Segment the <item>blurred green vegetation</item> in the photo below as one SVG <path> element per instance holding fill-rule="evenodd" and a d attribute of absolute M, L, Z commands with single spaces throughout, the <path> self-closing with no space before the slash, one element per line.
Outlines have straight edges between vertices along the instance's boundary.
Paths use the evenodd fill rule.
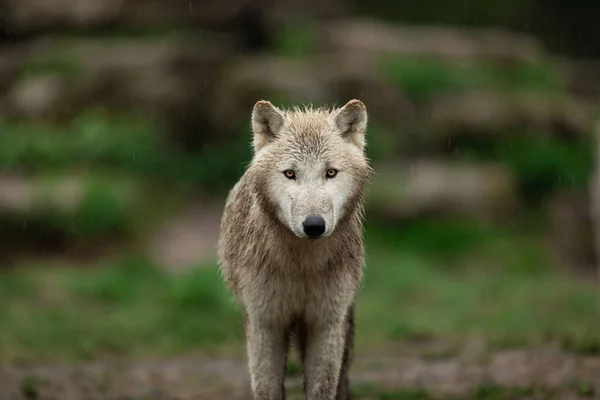
<path fill-rule="evenodd" d="M 365 283 L 359 294 L 357 309 L 357 342 L 363 349 L 387 341 L 427 337 L 458 342 L 474 331 L 483 334 L 492 347 L 511 347 L 553 341 L 572 351 L 597 354 L 600 350 L 599 331 L 600 321 L 597 317 L 597 288 L 591 283 L 556 272 L 538 249 L 535 239 L 513 231 L 501 231 L 491 228 L 475 230 L 456 221 L 448 221 L 437 226 L 432 223 L 409 226 L 394 231 L 374 225 L 367 226 L 368 265 L 365 274 Z M 41 268 L 31 265 L 16 272 L 6 273 L 0 281 L 0 302 L 5 305 L 0 311 L 0 360 L 55 359 L 82 359 L 104 355 L 171 355 L 193 350 L 214 351 L 227 347 L 242 346 L 243 325 L 240 311 L 222 282 L 215 265 L 204 265 L 180 274 L 171 274 L 155 267 L 141 256 L 87 269 Z"/>
<path fill-rule="evenodd" d="M 24 240 L 29 237 L 35 237 L 37 241 L 46 238 L 50 241 L 60 238 L 64 240 L 87 239 L 94 237 L 109 237 L 118 238 L 133 234 L 137 216 L 132 190 L 135 186 L 134 182 L 121 179 L 112 179 L 93 177 L 88 177 L 83 186 L 81 198 L 73 207 L 62 207 L 50 202 L 51 197 L 42 195 L 37 202 L 31 209 L 18 212 L 0 214 L 0 237 L 4 242 Z M 58 183 L 51 177 L 37 182 L 41 192 L 49 190 Z"/>
<path fill-rule="evenodd" d="M 457 159 L 495 161 L 502 163 L 510 168 L 517 178 L 523 199 L 535 203 L 559 190 L 575 188 L 584 189 L 588 185 L 595 163 L 594 142 L 592 134 L 574 139 L 562 139 L 550 134 L 519 131 L 521 132 L 507 132 L 502 135 L 495 135 L 491 138 L 484 135 L 469 134 L 451 141 L 448 147 L 448 152 L 453 154 Z"/>
<path fill-rule="evenodd" d="M 75 77 L 81 73 L 81 67 L 74 59 L 64 52 L 63 53 L 53 54 L 44 58 L 33 60 L 27 64 L 19 71 L 18 78 L 23 79 L 29 78 L 33 76 L 48 75 L 53 75 L 67 78 L 71 78 Z"/>
<path fill-rule="evenodd" d="M 0 319 L 4 328 L 0 334 L 1 358 L 5 360 L 34 359 L 83 359 L 100 355 L 138 355 L 142 353 L 166 353 L 191 349 L 201 346 L 206 350 L 216 344 L 238 340 L 243 331 L 239 315 L 223 286 L 215 268 L 199 268 L 180 276 L 171 276 L 149 264 L 146 260 L 127 258 L 115 264 L 89 270 L 78 270 L 39 268 L 32 266 L 18 273 L 8 275 L 1 281 L 0 299 L 5 306 L 0 311 Z"/>
<path fill-rule="evenodd" d="M 492 89 L 498 91 L 538 91 L 542 93 L 563 93 L 565 89 L 558 72 L 549 61 L 534 64 L 530 63 L 520 63 L 513 65 L 500 65 L 496 63 L 483 61 L 476 61 L 463 65 L 438 59 L 424 57 L 420 58 L 409 58 L 387 57 L 382 61 L 383 71 L 393 83 L 399 86 L 412 98 L 416 100 L 422 100 L 438 92 L 486 89 Z"/>
<path fill-rule="evenodd" d="M 200 148 L 188 150 L 174 144 L 159 125 L 153 121 L 133 114 L 117 114 L 95 109 L 83 113 L 68 121 L 32 121 L 0 120 L 0 170 L 8 174 L 27 174 L 31 179 L 34 187 L 52 191 L 64 174 L 71 176 L 83 186 L 83 194 L 74 207 L 58 207 L 53 203 L 47 202 L 48 196 L 41 196 L 40 201 L 20 212 L 0 212 L 0 238 L 7 243 L 20 240 L 24 242 L 57 240 L 71 242 L 95 238 L 112 240 L 141 234 L 169 210 L 190 195 L 209 192 L 215 195 L 223 195 L 241 174 L 250 158 L 250 135 L 240 135 L 229 141 L 227 146 L 217 143 L 208 143 Z"/>
<path fill-rule="evenodd" d="M 279 35 L 276 36 L 271 44 L 269 49 L 272 53 L 282 57 L 294 57 L 305 58 L 310 57 L 317 52 L 318 46 L 315 21 L 299 18 L 283 27 Z"/>
<path fill-rule="evenodd" d="M 21 172 L 31 174 L 51 174 L 72 169 L 98 171 L 106 173 L 116 172 L 143 180 L 160 182 L 174 188 L 188 188 L 198 184 L 204 189 L 225 191 L 241 174 L 250 158 L 250 136 L 240 135 L 226 146 L 210 143 L 197 150 L 183 151 L 170 142 L 163 129 L 152 120 L 133 114 L 117 114 L 99 110 L 89 110 L 67 122 L 26 122 L 10 120 L 0 120 L 0 169 L 9 172 Z"/>

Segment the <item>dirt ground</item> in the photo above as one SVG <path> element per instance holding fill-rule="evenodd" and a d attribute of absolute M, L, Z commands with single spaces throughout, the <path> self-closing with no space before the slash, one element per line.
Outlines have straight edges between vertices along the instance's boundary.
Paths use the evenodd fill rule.
<path fill-rule="evenodd" d="M 581 399 L 600 398 L 600 355 L 588 356 L 568 354 L 552 348 L 538 348 L 500 351 L 475 357 L 460 355 L 436 358 L 397 354 L 391 350 L 388 355 L 357 356 L 352 371 L 351 383 L 361 399 L 425 399 L 430 397 L 410 397 L 407 391 L 421 390 L 433 398 L 472 399 Z M 250 399 L 246 366 L 243 358 L 214 358 L 202 356 L 191 356 L 186 358 L 151 360 L 106 360 L 79 364 L 13 365 L 0 367 L 0 398 L 9 400 L 34 399 L 80 400 L 87 399 L 143 399 L 147 400 L 196 399 Z M 297 374 L 288 378 L 286 385 L 292 399 L 301 399 L 301 377 Z M 394 392 L 403 394 L 395 396 L 380 394 Z M 499 395 L 504 389 L 511 390 L 509 394 Z M 545 395 L 540 395 L 536 389 L 544 390 Z"/>

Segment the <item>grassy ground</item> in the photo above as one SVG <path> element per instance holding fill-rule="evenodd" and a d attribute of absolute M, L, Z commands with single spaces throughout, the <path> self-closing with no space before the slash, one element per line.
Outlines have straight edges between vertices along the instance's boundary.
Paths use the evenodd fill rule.
<path fill-rule="evenodd" d="M 374 346 L 398 341 L 428 338 L 455 341 L 473 334 L 481 335 L 495 348 L 553 342 L 573 351 L 588 353 L 600 353 L 599 291 L 595 283 L 572 277 L 550 268 L 536 239 L 517 234 L 457 223 L 439 222 L 421 222 L 404 231 L 372 227 L 367 231 L 369 256 L 364 285 L 358 297 L 358 347 L 366 350 Z M 23 269 L 4 275 L 0 281 L 0 302 L 5 305 L 0 311 L 0 359 L 4 361 L 84 359 L 110 355 L 156 356 L 180 354 L 192 350 L 211 350 L 241 346 L 242 332 L 241 316 L 230 295 L 225 290 L 215 265 L 200 266 L 182 274 L 171 275 L 152 266 L 142 258 L 130 258 L 96 268 L 78 269 L 30 265 Z"/>
<path fill-rule="evenodd" d="M 600 370 L 600 334 L 599 293 L 597 283 L 564 274 L 551 266 L 535 236 L 452 221 L 419 221 L 400 229 L 369 225 L 367 230 L 368 264 L 357 307 L 357 346 L 352 388 L 357 399 L 531 399 L 594 398 L 600 386 L 594 379 Z M 32 265 L 3 274 L 0 284 L 0 386 L 15 398 L 77 398 L 120 399 L 247 398 L 241 315 L 230 294 L 225 290 L 215 265 L 202 265 L 183 273 L 171 274 L 155 268 L 142 258 L 131 257 L 93 268 L 68 268 L 52 265 Z M 294 355 L 287 365 L 292 399 L 302 398 L 298 379 L 300 368 Z"/>

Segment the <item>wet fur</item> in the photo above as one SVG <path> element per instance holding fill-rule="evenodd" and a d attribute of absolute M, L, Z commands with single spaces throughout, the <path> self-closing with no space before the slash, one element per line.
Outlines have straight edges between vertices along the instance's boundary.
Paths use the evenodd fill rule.
<path fill-rule="evenodd" d="M 349 400 L 349 384 L 348 373 L 352 359 L 354 335 L 354 307 L 355 295 L 361 281 L 364 261 L 363 232 L 363 194 L 372 172 L 364 153 L 364 139 L 366 124 L 366 109 L 360 101 L 353 100 L 340 109 L 331 110 L 306 108 L 283 111 L 264 101 L 257 103 L 253 111 L 254 157 L 243 176 L 229 193 L 222 218 L 219 242 L 219 255 L 221 271 L 225 280 L 244 310 L 248 360 L 254 400 L 280 400 L 285 398 L 284 377 L 288 349 L 293 338 L 299 348 L 303 366 L 305 391 L 309 400 Z M 323 215 L 329 226 L 327 236 L 317 240 L 303 239 L 299 223 L 304 216 L 315 214 Z M 290 164 L 312 177 L 296 182 L 287 182 L 280 170 Z M 321 180 L 318 175 L 331 164 L 340 169 L 338 181 Z"/>

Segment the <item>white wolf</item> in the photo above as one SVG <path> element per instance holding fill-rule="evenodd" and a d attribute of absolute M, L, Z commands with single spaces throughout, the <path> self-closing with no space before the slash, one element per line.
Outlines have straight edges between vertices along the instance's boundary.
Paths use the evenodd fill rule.
<path fill-rule="evenodd" d="M 255 400 L 280 400 L 285 398 L 284 373 L 290 338 L 295 338 L 300 351 L 304 373 L 304 389 L 309 400 L 349 399 L 348 369 L 351 362 L 354 334 L 354 308 L 355 296 L 361 280 L 364 261 L 363 232 L 363 201 L 365 190 L 373 171 L 364 153 L 367 110 L 360 100 L 351 100 L 341 108 L 330 110 L 310 107 L 281 110 L 267 101 L 256 102 L 252 114 L 254 156 L 245 173 L 229 193 L 222 218 L 219 242 L 219 257 L 222 274 L 245 312 L 247 350 L 252 393 Z"/>

